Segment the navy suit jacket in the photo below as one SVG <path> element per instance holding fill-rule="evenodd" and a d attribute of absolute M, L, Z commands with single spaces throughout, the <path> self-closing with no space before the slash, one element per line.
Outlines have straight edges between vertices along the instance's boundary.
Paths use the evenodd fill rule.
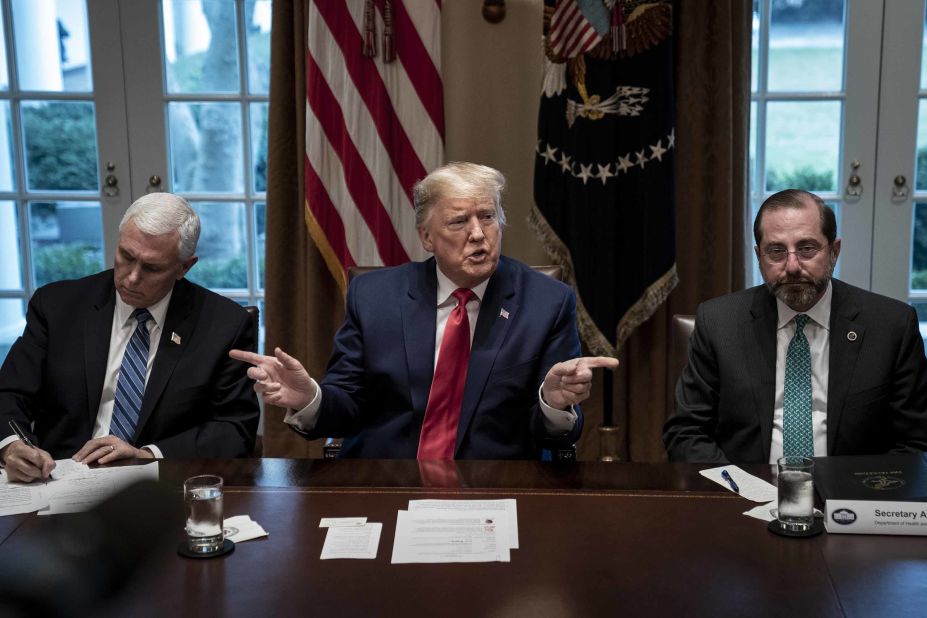
<path fill-rule="evenodd" d="M 698 309 L 694 331 L 689 344 L 689 361 L 676 386 L 676 412 L 665 424 L 663 437 L 670 459 L 718 463 L 765 463 L 769 461 L 775 400 L 776 337 L 778 317 L 775 298 L 763 285 L 701 303 Z M 864 455 L 927 449 L 927 361 L 915 311 L 909 305 L 833 279 L 827 405 L 827 455 Z"/>
<path fill-rule="evenodd" d="M 183 279 L 175 282 L 156 355 L 146 387 L 133 445 L 155 444 L 166 457 L 202 458 L 248 456 L 253 449 L 260 409 L 244 364 L 227 356 L 229 348 L 252 349 L 255 334 L 249 315 L 238 304 Z M 91 438 L 101 399 L 115 307 L 114 271 L 110 270 L 81 279 L 52 283 L 37 290 L 29 303 L 25 331 L 12 347 L 0 371 L 0 439 L 12 434 L 8 421 L 15 418 L 24 429 L 33 421 L 36 443 L 57 459 L 70 457 Z M 171 340 L 175 332 L 181 343 Z"/>
<path fill-rule="evenodd" d="M 333 354 L 321 385 L 322 399 L 318 423 L 307 437 L 348 436 L 341 448 L 341 456 L 372 458 L 415 458 L 434 370 L 437 301 L 436 264 L 434 258 L 360 275 L 352 281 L 347 294 L 345 320 L 335 338 Z M 569 287 L 514 260 L 503 257 L 487 285 L 473 339 L 455 451 L 456 459 L 536 459 L 541 448 L 571 445 L 582 432 L 582 412 L 569 435 L 553 439 L 545 432 L 537 392 L 551 365 L 581 355 L 575 320 L 575 298 Z"/>

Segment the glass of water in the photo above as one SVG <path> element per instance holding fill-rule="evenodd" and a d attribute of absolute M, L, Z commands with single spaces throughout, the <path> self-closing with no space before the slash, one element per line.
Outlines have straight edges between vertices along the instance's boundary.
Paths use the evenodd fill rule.
<path fill-rule="evenodd" d="M 202 475 L 189 478 L 184 482 L 184 497 L 186 513 L 186 528 L 188 548 L 192 552 L 200 554 L 213 553 L 221 549 L 224 541 L 223 528 L 223 478 L 212 475 Z"/>
<path fill-rule="evenodd" d="M 778 459 L 778 520 L 782 528 L 788 531 L 799 532 L 807 531 L 812 527 L 814 513 L 813 460 L 806 457 L 789 456 Z"/>

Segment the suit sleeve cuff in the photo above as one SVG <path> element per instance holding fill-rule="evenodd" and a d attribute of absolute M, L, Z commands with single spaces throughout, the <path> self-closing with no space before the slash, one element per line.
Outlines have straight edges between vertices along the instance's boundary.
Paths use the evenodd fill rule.
<path fill-rule="evenodd" d="M 284 418 L 284 422 L 298 429 L 303 432 L 308 432 L 312 431 L 317 423 L 321 404 L 322 392 L 318 384 L 314 379 L 309 378 L 316 389 L 316 394 L 312 401 L 299 411 L 288 409 Z"/>
<path fill-rule="evenodd" d="M 7 446 L 20 439 L 16 434 L 11 434 L 13 435 L 8 436 L 1 441 L 0 442 L 0 451 Z M 5 467 L 5 462 L 0 459 L 0 468 Z"/>
<path fill-rule="evenodd" d="M 153 444 L 149 444 L 142 447 L 141 448 L 147 449 L 153 454 L 155 459 L 163 459 L 164 457 L 162 451 L 158 447 Z"/>
<path fill-rule="evenodd" d="M 539 387 L 538 394 L 538 399 L 541 409 L 544 426 L 549 435 L 556 437 L 567 435 L 573 430 L 577 419 L 577 414 L 571 405 L 569 410 L 560 410 L 552 407 L 544 401 L 542 393 L 543 384 Z"/>

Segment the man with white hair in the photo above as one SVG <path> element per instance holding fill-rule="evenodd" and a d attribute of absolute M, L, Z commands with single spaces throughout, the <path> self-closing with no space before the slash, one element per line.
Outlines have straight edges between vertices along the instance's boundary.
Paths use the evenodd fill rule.
<path fill-rule="evenodd" d="M 10 480 L 29 481 L 48 478 L 56 459 L 71 457 L 86 463 L 107 463 L 128 458 L 248 456 L 253 447 L 260 412 L 243 364 L 228 357 L 229 348 L 252 348 L 256 335 L 249 314 L 234 302 L 188 281 L 183 277 L 198 260 L 195 254 L 200 228 L 199 218 L 184 198 L 168 193 L 151 193 L 134 202 L 122 219 L 113 269 L 76 280 L 53 282 L 36 291 L 29 303 L 24 334 L 14 343 L 0 371 L 0 459 Z"/>

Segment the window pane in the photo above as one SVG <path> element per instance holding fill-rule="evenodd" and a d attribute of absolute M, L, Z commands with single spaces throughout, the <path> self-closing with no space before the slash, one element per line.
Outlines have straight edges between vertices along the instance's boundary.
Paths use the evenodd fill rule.
<path fill-rule="evenodd" d="M 13 26 L 16 45 L 17 72 L 20 90 L 88 92 L 92 89 L 92 80 L 89 41 L 85 0 L 12 0 Z"/>
<path fill-rule="evenodd" d="M 262 193 L 266 191 L 267 155 L 267 125 L 268 103 L 253 103 L 250 107 L 251 129 L 251 145 L 253 188 L 253 192 Z"/>
<path fill-rule="evenodd" d="M 199 261 L 188 273 L 187 278 L 208 288 L 247 289 L 247 233 L 244 204 L 224 202 L 197 202 L 191 204 L 201 218 L 201 232 L 197 250 Z"/>
<path fill-rule="evenodd" d="M 102 252 L 103 240 L 101 211 L 99 202 L 30 202 L 29 207 L 29 221 L 33 255 L 34 276 L 36 287 L 57 280 L 79 278 L 102 270 L 104 262 Z"/>
<path fill-rule="evenodd" d="M 770 23 L 768 69 L 768 91 L 837 91 L 843 88 L 844 28 L 844 0 L 804 0 L 800 1 L 772 2 Z"/>
<path fill-rule="evenodd" d="M 94 106 L 92 102 L 58 101 L 34 101 L 22 103 L 22 118 L 26 157 L 27 186 L 32 190 L 98 190 L 97 156 Z"/>
<path fill-rule="evenodd" d="M 912 255 L 910 287 L 913 290 L 927 290 L 927 202 L 914 202 L 914 218 L 912 246 Z"/>
<path fill-rule="evenodd" d="M 25 309 L 23 299 L 8 298 L 0 299 L 0 364 L 2 364 L 6 357 L 9 350 L 23 331 L 25 327 Z"/>
<path fill-rule="evenodd" d="M 18 210 L 15 203 L 11 201 L 0 201 L 0 289 L 9 290 L 15 290 L 22 289 L 18 216 Z M 0 324 L 4 323 L 0 318 Z"/>
<path fill-rule="evenodd" d="M 168 106 L 173 189 L 177 192 L 206 192 L 242 194 L 245 189 L 243 184 L 241 107 L 239 103 L 191 103 L 171 102 Z"/>
<path fill-rule="evenodd" d="M 240 91 L 236 3 L 225 0 L 163 0 L 163 47 L 165 58 L 167 89 L 169 93 L 228 93 Z"/>
<path fill-rule="evenodd" d="M 15 190 L 15 161 L 13 145 L 12 119 L 9 100 L 0 101 L 0 191 L 11 191 Z"/>
<path fill-rule="evenodd" d="M 756 149 L 757 127 L 757 103 L 752 101 L 750 109 L 749 153 L 749 185 L 751 193 L 756 192 Z"/>
<path fill-rule="evenodd" d="M 927 190 L 927 99 L 920 99 L 918 109 L 917 142 L 916 162 L 915 185 L 917 191 Z"/>
<path fill-rule="evenodd" d="M 842 104 L 838 101 L 813 101 L 809 102 L 770 102 L 767 106 L 766 149 L 766 190 L 776 191 L 788 188 L 797 188 L 812 191 L 835 191 L 839 153 Z"/>
<path fill-rule="evenodd" d="M 255 205 L 255 229 L 256 233 L 255 248 L 258 263 L 257 272 L 257 287 L 263 291 L 265 285 L 264 281 L 265 265 L 266 229 L 266 207 L 264 203 L 259 203 Z"/>
<path fill-rule="evenodd" d="M 0 90 L 8 90 L 9 86 L 9 76 L 6 49 L 6 45 L 2 44 L 0 47 Z M 0 41 L 6 41 L 6 35 L 5 37 L 6 30 L 5 15 L 0 10 Z"/>
<path fill-rule="evenodd" d="M 271 0 L 247 0 L 245 4 L 245 20 L 246 20 L 249 92 L 253 94 L 269 94 L 270 58 Z"/>
<path fill-rule="evenodd" d="M 758 89 L 758 65 L 759 53 L 760 21 L 761 20 L 760 11 L 759 0 L 753 0 L 752 23 L 752 42 L 751 65 L 751 91 L 755 93 Z"/>

